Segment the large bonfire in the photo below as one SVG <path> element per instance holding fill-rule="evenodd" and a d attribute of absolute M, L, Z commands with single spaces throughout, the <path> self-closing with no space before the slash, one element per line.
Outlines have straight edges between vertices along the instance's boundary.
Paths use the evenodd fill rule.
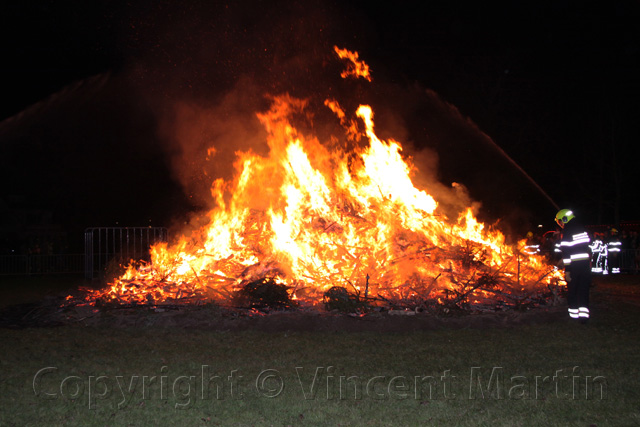
<path fill-rule="evenodd" d="M 271 109 L 257 116 L 267 132 L 268 155 L 262 156 L 250 151 L 237 153 L 235 178 L 230 181 L 216 179 L 210 188 L 217 206 L 208 213 L 207 225 L 171 244 L 157 243 L 150 248 L 150 262 L 131 262 L 124 273 L 104 289 L 87 291 L 85 298 L 91 303 L 138 304 L 158 305 L 200 301 L 232 302 L 243 290 L 269 284 L 285 290 L 290 301 L 309 306 L 327 302 L 327 296 L 340 295 L 370 305 L 413 307 L 417 304 L 483 306 L 509 306 L 544 300 L 561 281 L 561 275 L 540 256 L 522 254 L 522 243 L 507 246 L 504 234 L 477 221 L 471 207 L 462 210 L 457 218 L 449 218 L 439 210 L 439 204 L 426 190 L 418 189 L 411 180 L 416 169 L 403 153 L 400 141 L 380 139 L 375 132 L 373 110 L 364 104 L 354 112 L 346 111 L 336 99 L 327 99 L 324 104 L 335 116 L 345 134 L 326 142 L 305 134 L 292 124 L 294 116 L 310 118 L 307 101 L 283 95 L 272 98 Z M 336 47 L 334 52 L 347 64 L 341 77 L 371 80 L 368 67 L 355 53 Z"/>

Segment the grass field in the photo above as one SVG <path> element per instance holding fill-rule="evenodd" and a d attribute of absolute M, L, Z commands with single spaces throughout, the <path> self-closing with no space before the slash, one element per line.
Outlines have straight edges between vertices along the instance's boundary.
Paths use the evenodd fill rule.
<path fill-rule="evenodd" d="M 89 327 L 73 325 L 52 328 L 0 329 L 0 425 L 388 425 L 525 426 L 536 425 L 609 426 L 640 425 L 640 359 L 640 307 L 634 303 L 640 290 L 640 276 L 627 276 L 597 281 L 592 294 L 592 321 L 587 325 L 574 324 L 566 320 L 534 325 L 433 330 L 401 333 L 307 331 L 303 332 L 211 331 L 201 329 L 138 327 Z M 23 282 L 24 296 L 13 295 L 13 301 L 24 302 L 47 293 L 45 285 Z"/>

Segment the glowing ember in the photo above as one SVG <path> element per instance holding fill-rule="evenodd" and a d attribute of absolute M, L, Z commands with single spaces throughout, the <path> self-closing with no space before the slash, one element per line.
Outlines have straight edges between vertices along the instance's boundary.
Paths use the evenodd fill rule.
<path fill-rule="evenodd" d="M 538 256 L 522 255 L 517 248 L 506 245 L 503 234 L 488 229 L 476 220 L 470 207 L 453 220 L 440 213 L 437 201 L 426 191 L 415 187 L 411 179 L 416 168 L 403 156 L 400 142 L 380 139 L 375 132 L 373 111 L 369 106 L 361 105 L 351 119 L 336 100 L 324 101 L 344 129 L 343 142 L 352 149 L 329 149 L 314 136 L 305 135 L 294 126 L 292 117 L 307 117 L 307 102 L 285 95 L 273 98 L 270 110 L 257 116 L 268 133 L 269 154 L 264 157 L 250 151 L 237 153 L 236 176 L 232 181 L 215 180 L 210 189 L 218 207 L 208 213 L 208 225 L 170 245 L 163 243 L 152 246 L 150 264 L 130 264 L 125 273 L 106 289 L 87 293 L 88 301 L 153 304 L 194 299 L 228 300 L 247 284 L 266 278 L 288 287 L 293 300 L 312 305 L 321 303 L 324 293 L 336 285 L 378 301 L 397 302 L 419 299 L 437 301 L 463 296 L 468 302 L 501 301 L 500 295 L 522 298 L 547 290 L 547 286 L 558 281 L 561 276 Z M 350 62 L 342 77 L 359 76 L 371 81 L 368 66 L 354 53 L 336 47 L 335 52 Z M 217 150 L 210 148 L 207 155 L 214 156 Z"/>

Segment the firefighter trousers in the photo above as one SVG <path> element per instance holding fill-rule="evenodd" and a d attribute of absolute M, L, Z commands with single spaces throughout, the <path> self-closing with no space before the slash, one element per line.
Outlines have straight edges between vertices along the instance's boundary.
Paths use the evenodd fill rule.
<path fill-rule="evenodd" d="M 589 293 L 592 279 L 589 265 L 588 262 L 583 265 L 576 266 L 570 270 L 571 280 L 567 283 L 568 291 L 567 300 L 569 309 L 589 308 Z"/>

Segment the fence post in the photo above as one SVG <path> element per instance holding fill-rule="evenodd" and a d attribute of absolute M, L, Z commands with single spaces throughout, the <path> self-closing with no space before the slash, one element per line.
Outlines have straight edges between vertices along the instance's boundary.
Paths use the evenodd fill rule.
<path fill-rule="evenodd" d="M 85 229 L 85 252 L 84 254 L 85 258 L 85 279 L 93 279 L 93 233 L 92 229 Z"/>

